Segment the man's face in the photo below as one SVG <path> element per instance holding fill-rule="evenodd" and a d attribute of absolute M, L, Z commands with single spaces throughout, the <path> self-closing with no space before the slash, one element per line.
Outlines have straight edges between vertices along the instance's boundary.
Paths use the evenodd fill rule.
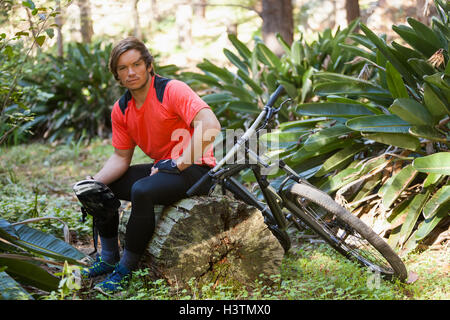
<path fill-rule="evenodd" d="M 118 60 L 117 69 L 118 76 L 121 84 L 127 88 L 131 90 L 139 90 L 145 86 L 149 78 L 149 73 L 151 70 L 151 65 L 148 69 L 145 63 L 141 56 L 140 51 L 132 49 L 121 54 Z"/>

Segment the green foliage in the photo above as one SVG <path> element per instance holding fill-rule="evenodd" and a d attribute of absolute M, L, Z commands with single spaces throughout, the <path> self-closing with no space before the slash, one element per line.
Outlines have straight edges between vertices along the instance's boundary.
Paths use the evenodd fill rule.
<path fill-rule="evenodd" d="M 103 46 L 99 43 L 88 45 L 77 43 L 68 45 L 66 56 L 61 59 L 48 54 L 40 58 L 47 61 L 45 65 L 50 66 L 46 70 L 38 69 L 31 73 L 25 80 L 30 84 L 40 84 L 40 89 L 48 93 L 50 97 L 43 103 L 35 103 L 31 110 L 35 115 L 35 120 L 26 124 L 27 129 L 51 142 L 58 139 L 68 142 L 77 141 L 81 138 L 90 138 L 94 136 L 106 137 L 111 128 L 110 114 L 114 101 L 120 96 L 121 92 L 108 68 L 108 60 L 112 45 L 110 44 Z"/>
<path fill-rule="evenodd" d="M 207 88 L 209 93 L 203 96 L 204 100 L 213 107 L 223 126 L 227 128 L 241 128 L 246 120 L 252 119 L 258 114 L 271 93 L 275 90 L 278 84 L 283 84 L 289 96 L 299 103 L 307 101 L 313 97 L 311 79 L 315 70 L 323 69 L 335 72 L 347 72 L 357 67 L 345 63 L 353 58 L 354 54 L 340 46 L 356 25 L 355 23 L 343 30 L 338 30 L 334 35 L 329 29 L 319 35 L 319 39 L 310 44 L 305 43 L 302 39 L 294 41 L 290 46 L 278 35 L 278 39 L 284 48 L 285 54 L 281 57 L 277 57 L 260 39 L 255 37 L 252 50 L 231 33 L 228 37 L 237 53 L 224 49 L 224 53 L 233 68 L 219 67 L 206 59 L 196 66 L 204 73 L 182 73 L 183 77 L 193 86 L 197 88 Z M 280 110 L 280 120 L 285 121 L 293 117 L 293 108 Z"/>
<path fill-rule="evenodd" d="M 33 1 L 29 0 L 16 4 L 29 12 L 30 26 L 28 29 L 17 31 L 14 36 L 8 38 L 6 33 L 0 33 L 0 140 L 0 144 L 5 142 L 9 144 L 14 143 L 18 143 L 23 141 L 21 126 L 33 120 L 29 98 L 37 95 L 36 101 L 42 99 L 41 90 L 35 87 L 27 87 L 23 85 L 22 81 L 25 71 L 30 64 L 30 55 L 35 47 L 42 47 L 47 37 L 53 38 L 54 33 L 53 28 L 54 24 L 50 26 L 50 21 L 59 14 L 55 9 L 41 6 L 36 6 Z M 14 4 L 10 0 L 1 4 L 2 8 L 2 18 L 8 18 L 12 10 Z"/>
<path fill-rule="evenodd" d="M 237 55 L 226 50 L 225 55 L 237 69 L 236 74 L 207 62 L 199 65 L 205 75 L 195 75 L 195 80 L 206 84 L 214 92 L 203 97 L 214 108 L 225 128 L 242 127 L 245 120 L 257 114 L 263 104 L 258 98 L 267 99 L 267 94 L 275 89 L 278 83 L 284 85 L 288 94 L 297 104 L 281 113 L 279 128 L 262 137 L 270 146 L 275 140 L 279 142 L 277 150 L 270 150 L 324 191 L 335 194 L 349 209 L 374 219 L 374 214 L 381 217 L 398 214 L 407 220 L 384 221 L 384 231 L 390 232 L 390 244 L 397 249 L 409 252 L 439 224 L 449 220 L 443 212 L 449 200 L 446 190 L 450 182 L 447 168 L 450 136 L 450 74 L 449 53 L 450 29 L 448 8 L 439 1 L 435 1 L 440 17 L 433 17 L 431 28 L 411 18 L 407 19 L 408 25 L 392 26 L 408 47 L 394 41 L 390 44 L 361 23 L 362 34 L 352 34 L 354 25 L 333 35 L 328 30 L 320 34 L 318 41 L 308 44 L 298 40 L 288 47 L 280 37 L 286 53 L 279 58 L 260 42 L 256 42 L 252 51 L 232 35 L 230 39 L 237 51 Z M 432 216 L 422 214 L 423 208 L 432 206 L 430 200 L 437 205 Z M 405 203 L 404 210 L 393 211 L 401 203 Z M 243 179 L 252 182 L 245 174 Z M 399 226 L 397 221 L 406 221 Z M 364 198 L 373 200 L 368 203 Z M 412 193 L 411 186 L 416 186 Z"/>
<path fill-rule="evenodd" d="M 0 237 L 2 245 L 0 247 L 0 264 L 6 267 L 5 272 L 11 277 L 24 284 L 30 285 L 45 291 L 52 291 L 58 288 L 59 281 L 57 277 L 51 273 L 47 271 L 46 264 L 59 264 L 54 261 L 56 261 L 74 264 L 80 264 L 79 260 L 86 256 L 67 243 L 51 235 L 29 227 L 20 223 L 12 224 L 3 219 L 0 219 Z M 5 273 L 2 278 L 6 278 Z"/>
<path fill-rule="evenodd" d="M 428 27 L 411 18 L 407 19 L 409 26 L 393 26 L 393 28 L 411 48 L 402 47 L 394 42 L 390 45 L 361 23 L 363 34 L 350 36 L 354 41 L 353 46 L 362 45 L 371 51 L 365 55 L 366 66 L 371 73 L 369 80 L 362 80 L 361 75 L 347 76 L 326 72 L 317 72 L 313 78 L 316 84 L 315 93 L 324 98 L 325 102 L 299 105 L 298 115 L 330 118 L 337 122 L 332 127 L 343 135 L 339 137 L 344 146 L 362 144 L 367 147 L 353 155 L 354 159 L 363 163 L 371 159 L 377 159 L 381 155 L 384 160 L 374 172 L 383 172 L 378 177 L 378 186 L 364 196 L 378 195 L 381 201 L 371 204 L 381 212 L 391 212 L 404 221 L 391 232 L 389 242 L 395 248 L 408 252 L 414 249 L 446 216 L 450 199 L 446 191 L 450 182 L 448 167 L 450 132 L 449 119 L 450 111 L 448 68 L 448 46 L 450 39 L 449 11 L 436 2 L 441 14 L 446 15 L 444 20 L 433 19 L 432 27 Z M 311 180 L 327 192 L 346 193 L 346 200 L 360 200 L 358 193 L 367 184 L 373 184 L 373 174 L 355 170 L 354 162 L 337 170 L 328 169 L 323 164 Z M 325 141 L 324 146 L 336 138 L 331 128 L 315 128 L 318 132 L 311 131 L 311 136 L 298 148 L 308 150 L 308 143 L 311 139 Z M 368 202 L 363 202 L 358 211 L 370 214 Z M 409 185 L 419 185 L 411 195 Z M 350 188 L 356 180 L 361 183 L 358 188 Z M 427 214 L 424 208 L 433 208 L 433 213 Z M 353 209 L 358 209 L 351 202 L 347 205 Z M 405 203 L 401 210 L 397 208 L 400 203 Z M 384 168 L 396 169 L 391 173 Z M 344 150 L 339 148 L 335 156 Z M 345 127 L 352 131 L 345 132 Z M 295 149 L 288 157 L 295 154 Z M 334 187 L 329 187 L 332 180 Z"/>

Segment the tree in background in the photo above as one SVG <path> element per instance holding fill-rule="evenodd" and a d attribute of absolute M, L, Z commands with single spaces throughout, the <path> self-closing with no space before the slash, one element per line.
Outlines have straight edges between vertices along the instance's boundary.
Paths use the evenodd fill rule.
<path fill-rule="evenodd" d="M 142 39 L 142 33 L 139 20 L 138 4 L 139 0 L 133 0 L 133 11 L 134 29 L 134 36 L 140 39 Z"/>
<path fill-rule="evenodd" d="M 57 40 L 58 54 L 59 58 L 64 56 L 63 47 L 63 38 L 62 27 L 64 23 L 64 21 L 62 11 L 61 1 L 57 0 L 56 3 L 56 10 L 61 13 L 59 14 L 55 17 L 55 21 L 57 32 Z"/>
<path fill-rule="evenodd" d="M 80 9 L 80 18 L 81 30 L 80 28 L 83 43 L 90 43 L 92 39 L 93 33 L 93 24 L 91 14 L 90 4 L 89 0 L 78 0 L 78 5 Z"/>
<path fill-rule="evenodd" d="M 277 32 L 281 35 L 288 44 L 291 44 L 293 40 L 293 8 L 291 0 L 262 0 L 262 4 L 261 17 L 263 21 L 262 24 L 262 35 L 265 43 L 276 55 L 280 56 L 285 52 L 276 37 Z"/>
<path fill-rule="evenodd" d="M 345 5 L 346 9 L 347 19 L 348 24 L 352 23 L 351 22 L 359 17 L 360 17 L 360 12 L 359 1 L 357 0 L 346 0 L 346 4 Z"/>

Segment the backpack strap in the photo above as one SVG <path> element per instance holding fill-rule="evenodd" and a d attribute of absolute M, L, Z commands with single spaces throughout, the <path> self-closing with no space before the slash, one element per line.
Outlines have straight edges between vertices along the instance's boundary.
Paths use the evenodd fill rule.
<path fill-rule="evenodd" d="M 125 116 L 125 111 L 128 105 L 128 102 L 131 100 L 132 96 L 130 91 L 128 89 L 124 94 L 119 100 L 119 105 L 120 109 Z"/>
<path fill-rule="evenodd" d="M 164 78 L 157 75 L 155 75 L 154 78 L 154 86 L 156 93 L 157 98 L 160 103 L 162 104 L 165 91 L 167 84 L 173 79 Z"/>

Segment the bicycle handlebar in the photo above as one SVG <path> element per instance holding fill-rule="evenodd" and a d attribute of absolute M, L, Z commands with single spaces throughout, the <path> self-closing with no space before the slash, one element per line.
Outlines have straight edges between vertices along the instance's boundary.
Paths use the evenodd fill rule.
<path fill-rule="evenodd" d="M 266 105 L 268 107 L 272 107 L 278 98 L 283 92 L 284 91 L 284 87 L 281 85 L 279 85 L 275 91 L 272 94 L 269 99 L 269 100 Z"/>

